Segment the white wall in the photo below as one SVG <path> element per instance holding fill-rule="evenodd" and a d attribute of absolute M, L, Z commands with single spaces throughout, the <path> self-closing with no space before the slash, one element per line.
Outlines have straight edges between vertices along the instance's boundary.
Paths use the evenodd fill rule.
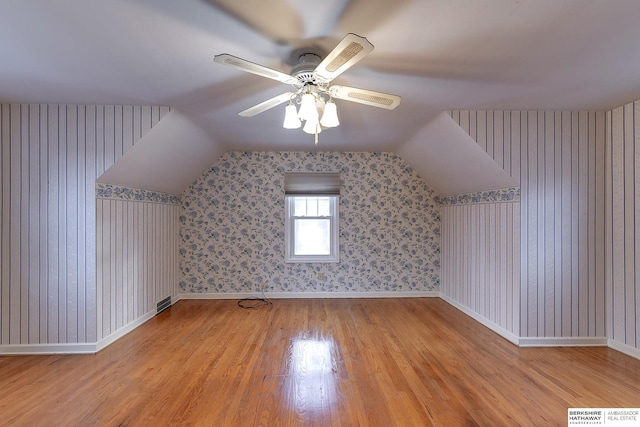
<path fill-rule="evenodd" d="M 95 180 L 163 116 L 169 108 L 120 106 L 24 105 L 2 104 L 0 108 L 0 213 L 0 345 L 95 342 L 98 338 L 96 271 L 96 219 Z"/>
<path fill-rule="evenodd" d="M 520 181 L 521 195 L 520 199 L 521 267 L 520 336 L 525 337 L 605 337 L 604 213 L 605 124 L 605 112 L 496 111 L 492 112 L 480 111 L 464 112 L 456 111 L 451 115 L 503 168 Z"/>
<path fill-rule="evenodd" d="M 605 244 L 606 256 L 605 273 L 604 277 L 607 291 L 607 333 L 612 347 L 640 355 L 640 123 L 640 102 L 634 102 L 607 113 L 607 133 L 606 150 L 607 168 L 605 178 L 606 193 L 605 210 L 606 219 L 605 226 L 606 239 Z"/>

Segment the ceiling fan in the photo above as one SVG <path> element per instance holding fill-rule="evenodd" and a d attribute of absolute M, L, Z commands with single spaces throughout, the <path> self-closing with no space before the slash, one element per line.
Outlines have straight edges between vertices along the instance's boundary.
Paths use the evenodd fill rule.
<path fill-rule="evenodd" d="M 292 85 L 293 89 L 240 112 L 240 116 L 251 117 L 288 101 L 289 103 L 285 110 L 285 118 L 283 126 L 288 129 L 300 128 L 305 121 L 303 129 L 306 133 L 315 134 L 315 143 L 318 144 L 318 134 L 325 128 L 338 126 L 339 122 L 334 98 L 391 110 L 397 107 L 401 100 L 400 96 L 374 91 L 339 85 L 330 85 L 331 81 L 361 60 L 373 50 L 374 46 L 364 37 L 348 33 L 330 53 L 323 57 L 323 53 L 316 48 L 306 48 L 296 49 L 292 54 L 297 63 L 288 74 L 227 54 L 221 54 L 214 57 L 215 62 L 237 68 L 243 71 Z M 295 103 L 300 104 L 300 111 L 296 111 Z"/>

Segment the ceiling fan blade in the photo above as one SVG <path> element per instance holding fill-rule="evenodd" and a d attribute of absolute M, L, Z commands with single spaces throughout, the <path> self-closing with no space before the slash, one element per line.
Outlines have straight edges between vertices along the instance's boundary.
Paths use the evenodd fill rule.
<path fill-rule="evenodd" d="M 259 1 L 217 0 L 208 0 L 211 4 L 227 13 L 268 38 L 274 42 L 280 44 L 285 44 L 293 40 L 301 39 L 304 35 L 304 22 L 295 9 L 285 0 L 270 0 L 266 6 Z"/>
<path fill-rule="evenodd" d="M 214 61 L 221 64 L 231 66 L 241 70 L 288 84 L 294 84 L 299 83 L 297 79 L 287 74 L 281 72 L 234 56 L 229 54 L 221 54 L 214 57 Z"/>
<path fill-rule="evenodd" d="M 316 76 L 325 81 L 330 81 L 354 65 L 361 60 L 373 50 L 374 46 L 364 37 L 349 33 L 339 43 L 324 59 L 316 68 L 314 72 Z"/>
<path fill-rule="evenodd" d="M 400 96 L 374 91 L 339 85 L 334 85 L 329 88 L 330 95 L 335 98 L 359 103 L 390 110 L 395 108 L 400 104 L 401 98 Z"/>
<path fill-rule="evenodd" d="M 244 117 L 251 117 L 261 113 L 272 108 L 290 100 L 295 94 L 292 92 L 287 92 L 258 104 L 243 111 L 237 114 Z"/>
<path fill-rule="evenodd" d="M 349 0 L 340 15 L 335 30 L 339 32 L 353 31 L 356 27 L 360 33 L 373 33 L 381 28 L 390 21 L 400 12 L 407 9 L 416 0 L 396 0 L 392 1 L 384 0 Z"/>

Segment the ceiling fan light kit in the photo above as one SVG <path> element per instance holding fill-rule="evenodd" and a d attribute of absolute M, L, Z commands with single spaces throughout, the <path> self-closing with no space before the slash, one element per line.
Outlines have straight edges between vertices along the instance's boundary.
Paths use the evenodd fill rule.
<path fill-rule="evenodd" d="M 337 114 L 337 108 L 335 103 L 331 99 L 326 103 L 320 124 L 326 128 L 333 127 L 337 127 L 340 123 Z"/>
<path fill-rule="evenodd" d="M 301 121 L 298 114 L 296 107 L 291 101 L 285 108 L 285 117 L 283 125 L 284 129 L 297 129 L 301 127 Z"/>
<path fill-rule="evenodd" d="M 315 117 L 317 120 L 318 113 L 316 107 L 316 96 L 309 91 L 303 95 L 302 95 L 300 103 L 300 109 L 298 115 L 301 120 L 310 120 Z"/>
<path fill-rule="evenodd" d="M 323 59 L 315 52 L 299 51 L 298 64 L 293 67 L 290 75 L 228 54 L 221 54 L 214 57 L 215 62 L 242 70 L 254 74 L 292 85 L 294 90 L 272 98 L 239 113 L 242 117 L 251 117 L 288 101 L 285 111 L 283 126 L 286 129 L 299 129 L 304 121 L 303 131 L 315 135 L 315 143 L 318 144 L 318 135 L 323 129 L 335 127 L 340 124 L 334 99 L 340 99 L 386 109 L 395 109 L 399 104 L 402 97 L 385 93 L 337 85 L 330 86 L 330 82 L 362 59 L 372 51 L 374 47 L 366 38 L 351 33 L 346 35 L 336 47 Z M 300 109 L 296 112 L 296 104 L 300 104 Z"/>

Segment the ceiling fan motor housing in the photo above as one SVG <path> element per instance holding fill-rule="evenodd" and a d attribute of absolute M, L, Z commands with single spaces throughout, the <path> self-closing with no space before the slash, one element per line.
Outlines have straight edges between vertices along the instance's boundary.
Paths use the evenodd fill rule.
<path fill-rule="evenodd" d="M 291 76 L 297 78 L 301 85 L 315 84 L 319 83 L 314 72 L 316 68 L 322 59 L 320 56 L 314 53 L 301 53 L 298 58 L 298 62 L 292 69 Z"/>

